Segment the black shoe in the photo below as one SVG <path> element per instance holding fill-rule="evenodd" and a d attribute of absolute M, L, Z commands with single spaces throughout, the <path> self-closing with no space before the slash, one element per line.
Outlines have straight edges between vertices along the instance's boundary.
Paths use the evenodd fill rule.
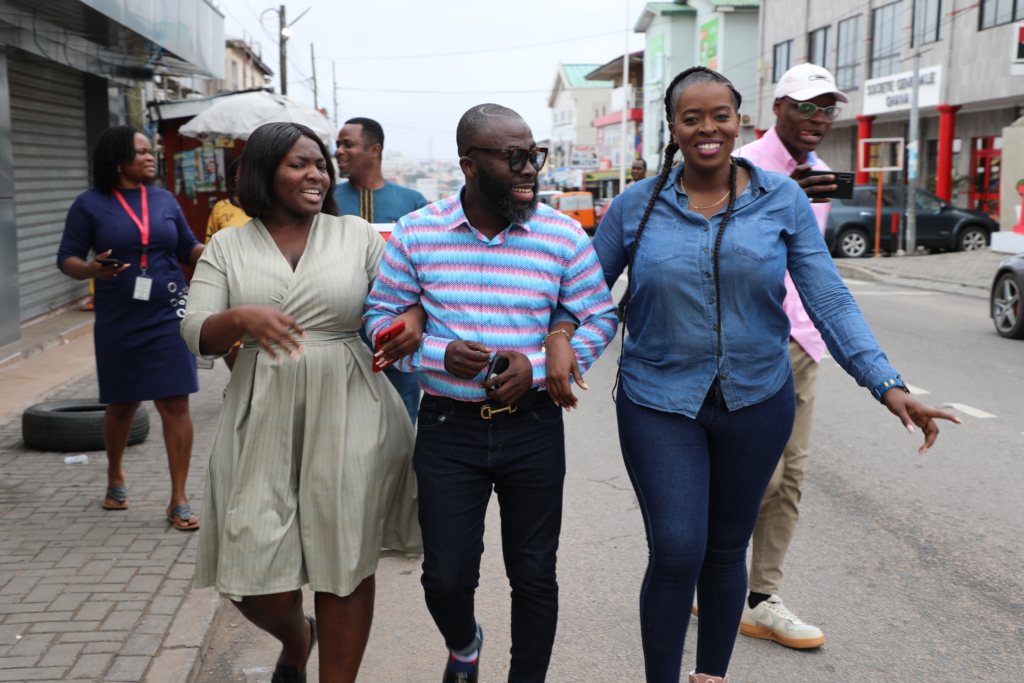
<path fill-rule="evenodd" d="M 271 678 L 271 683 L 307 683 L 306 671 L 309 658 L 317 641 L 317 629 L 315 617 L 305 616 L 310 625 L 311 637 L 309 651 L 301 674 L 296 667 L 289 665 L 277 664 Z"/>
<path fill-rule="evenodd" d="M 460 662 L 453 657 L 450 652 L 446 667 L 443 676 L 442 683 L 478 683 L 478 676 L 479 662 L 483 639 L 482 629 L 478 626 L 478 636 L 477 657 L 476 661 L 469 663 Z"/>

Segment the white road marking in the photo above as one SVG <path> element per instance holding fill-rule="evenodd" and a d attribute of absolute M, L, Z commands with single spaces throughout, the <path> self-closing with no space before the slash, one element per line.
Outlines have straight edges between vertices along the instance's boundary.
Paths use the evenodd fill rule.
<path fill-rule="evenodd" d="M 915 394 L 926 395 L 931 393 L 928 391 L 910 384 L 906 384 L 907 388 L 910 390 L 911 394 Z"/>
<path fill-rule="evenodd" d="M 983 419 L 995 418 L 996 416 L 992 414 L 976 408 L 960 403 L 943 403 L 939 407 L 951 408 L 976 418 Z"/>
<path fill-rule="evenodd" d="M 881 295 L 915 296 L 933 296 L 939 294 L 938 292 L 924 291 L 864 291 L 854 293 L 855 298 L 858 296 Z"/>

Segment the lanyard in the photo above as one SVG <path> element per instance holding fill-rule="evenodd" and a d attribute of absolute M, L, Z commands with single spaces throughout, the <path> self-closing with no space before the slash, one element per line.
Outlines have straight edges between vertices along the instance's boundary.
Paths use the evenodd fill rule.
<path fill-rule="evenodd" d="M 140 189 L 141 201 L 142 220 L 136 215 L 120 192 L 116 188 L 112 191 L 126 212 L 140 230 L 142 247 L 140 264 L 141 274 L 146 275 L 148 260 L 148 249 L 150 230 L 148 203 L 147 197 L 146 186 L 142 185 Z"/>

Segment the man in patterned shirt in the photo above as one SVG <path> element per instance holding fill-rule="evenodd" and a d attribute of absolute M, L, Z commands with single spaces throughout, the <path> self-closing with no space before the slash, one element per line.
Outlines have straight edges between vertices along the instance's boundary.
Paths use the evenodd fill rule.
<path fill-rule="evenodd" d="M 546 358 L 564 350 L 586 371 L 614 336 L 617 318 L 597 257 L 579 223 L 537 202 L 537 174 L 547 152 L 537 148 L 530 128 L 516 112 L 493 103 L 471 108 L 458 123 L 457 142 L 466 184 L 461 192 L 400 219 L 387 246 L 364 319 L 371 340 L 409 306 L 421 302 L 428 317 L 420 349 L 399 361 L 401 369 L 420 373 L 423 391 L 414 460 L 419 487 L 420 517 L 425 547 L 422 579 L 427 605 L 450 650 L 443 681 L 476 681 L 482 634 L 474 616 L 474 593 L 478 583 L 485 512 L 493 487 L 501 507 L 503 555 L 512 589 L 512 653 L 509 682 L 544 682 L 555 634 L 558 604 L 555 564 L 561 520 L 565 454 L 561 407 L 548 395 Z M 494 353 L 508 361 L 509 369 L 487 381 L 483 372 Z M 552 315 L 559 305 L 579 320 L 578 328 L 559 322 L 551 333 Z"/>

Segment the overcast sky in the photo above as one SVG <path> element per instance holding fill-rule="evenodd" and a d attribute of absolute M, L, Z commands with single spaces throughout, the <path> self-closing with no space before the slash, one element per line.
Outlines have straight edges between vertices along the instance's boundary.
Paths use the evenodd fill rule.
<path fill-rule="evenodd" d="M 459 117 L 472 105 L 494 101 L 518 111 L 531 126 L 538 141 L 550 135 L 551 115 L 547 103 L 558 63 L 603 63 L 622 55 L 626 38 L 627 0 L 519 0 L 511 4 L 484 0 L 381 0 L 358 2 L 331 0 L 288 0 L 286 13 L 289 23 L 309 6 L 311 10 L 294 24 L 288 46 L 288 96 L 313 104 L 310 44 L 315 44 L 319 103 L 333 116 L 332 61 L 336 69 L 339 120 L 363 115 L 380 121 L 385 131 L 387 149 L 399 150 L 409 156 L 456 160 L 455 129 Z M 250 38 L 262 43 L 263 59 L 275 72 L 274 85 L 278 90 L 277 12 L 266 13 L 262 26 L 258 18 L 265 9 L 281 5 L 270 0 L 215 0 L 225 17 L 226 35 Z M 643 35 L 631 32 L 645 3 L 640 0 L 628 0 L 629 51 L 643 50 Z"/>

